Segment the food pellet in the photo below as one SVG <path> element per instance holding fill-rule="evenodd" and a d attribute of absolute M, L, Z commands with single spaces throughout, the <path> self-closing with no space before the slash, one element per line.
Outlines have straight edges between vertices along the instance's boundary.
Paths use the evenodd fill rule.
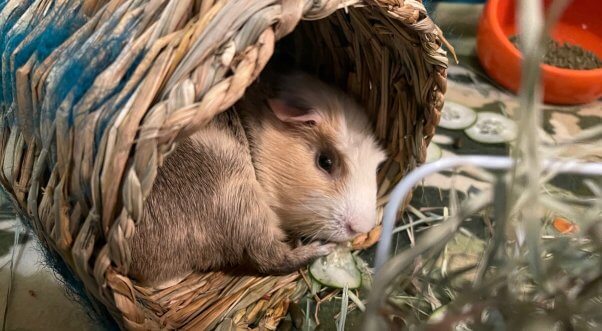
<path fill-rule="evenodd" d="M 602 68 L 602 60 L 594 53 L 579 46 L 564 42 L 565 43 L 559 43 L 554 40 L 549 39 L 546 44 L 545 52 L 542 63 L 560 68 L 582 70 L 589 70 Z M 516 34 L 508 39 L 519 49 L 519 39 Z"/>

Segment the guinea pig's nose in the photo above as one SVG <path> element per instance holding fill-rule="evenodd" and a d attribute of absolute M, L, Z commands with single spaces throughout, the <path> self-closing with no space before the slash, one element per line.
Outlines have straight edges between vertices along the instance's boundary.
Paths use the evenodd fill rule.
<path fill-rule="evenodd" d="M 375 225 L 375 218 L 369 217 L 353 217 L 348 219 L 347 224 L 347 225 L 353 232 L 358 233 L 366 233 L 373 229 Z"/>

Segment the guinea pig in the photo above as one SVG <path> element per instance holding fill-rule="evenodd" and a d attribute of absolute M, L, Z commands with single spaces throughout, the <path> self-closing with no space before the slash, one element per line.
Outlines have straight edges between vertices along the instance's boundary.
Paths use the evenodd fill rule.
<path fill-rule="evenodd" d="M 316 258 L 331 253 L 336 242 L 344 242 L 372 229 L 376 224 L 377 168 L 386 157 L 372 133 L 370 123 L 361 107 L 342 92 L 304 73 L 267 75 L 248 89 L 243 98 L 231 109 L 217 116 L 205 127 L 181 142 L 158 170 L 158 174 L 131 242 L 130 276 L 141 283 L 157 287 L 165 287 L 175 283 L 192 272 L 214 271 L 243 266 L 263 274 L 281 274 L 293 272 Z M 289 240 L 302 238 L 312 240 L 311 244 L 292 247 Z"/>

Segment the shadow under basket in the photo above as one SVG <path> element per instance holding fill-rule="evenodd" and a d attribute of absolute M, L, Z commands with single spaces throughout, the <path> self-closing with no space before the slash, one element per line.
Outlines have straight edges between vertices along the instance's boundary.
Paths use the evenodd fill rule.
<path fill-rule="evenodd" d="M 219 273 L 193 274 L 174 286 L 161 290 L 139 286 L 127 276 L 131 257 L 129 243 L 162 160 L 179 142 L 238 101 L 275 52 L 291 54 L 296 64 L 349 91 L 366 107 L 377 135 L 391 156 L 379 175 L 379 220 L 390 188 L 409 171 L 424 161 L 426 149 L 438 122 L 446 86 L 447 55 L 440 45 L 445 41 L 419 1 L 387 0 L 258 0 L 254 1 L 146 0 L 97 0 L 65 1 L 21 0 L 0 3 L 0 47 L 2 53 L 0 140 L 0 180 L 18 210 L 46 248 L 57 254 L 82 284 L 91 306 L 98 311 L 107 311 L 122 329 L 140 330 L 159 329 L 275 329 L 291 303 L 307 293 L 306 270 L 284 276 L 250 276 Z M 380 227 L 354 241 L 357 250 L 375 243 Z"/>

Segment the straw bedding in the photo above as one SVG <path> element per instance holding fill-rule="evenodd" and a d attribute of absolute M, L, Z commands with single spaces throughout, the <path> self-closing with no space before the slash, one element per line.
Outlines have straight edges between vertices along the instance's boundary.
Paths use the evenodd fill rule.
<path fill-rule="evenodd" d="M 425 160 L 426 147 L 434 133 L 445 93 L 447 58 L 441 46 L 445 40 L 418 0 L 222 0 L 0 0 L 1 89 L 0 148 L 0 181 L 45 246 L 58 254 L 83 284 L 95 310 L 107 310 L 123 329 L 275 329 L 291 303 L 308 291 L 301 272 L 275 278 L 214 273 L 192 275 L 173 287 L 161 290 L 137 286 L 127 276 L 130 259 L 129 242 L 157 172 L 157 168 L 179 140 L 205 125 L 212 117 L 232 106 L 255 80 L 275 51 L 293 54 L 296 64 L 350 91 L 368 110 L 378 136 L 386 145 L 391 157 L 379 175 L 379 209 L 386 202 L 388 189 L 407 172 Z M 372 233 L 353 242 L 358 250 L 375 242 L 380 231 L 377 227 Z"/>

